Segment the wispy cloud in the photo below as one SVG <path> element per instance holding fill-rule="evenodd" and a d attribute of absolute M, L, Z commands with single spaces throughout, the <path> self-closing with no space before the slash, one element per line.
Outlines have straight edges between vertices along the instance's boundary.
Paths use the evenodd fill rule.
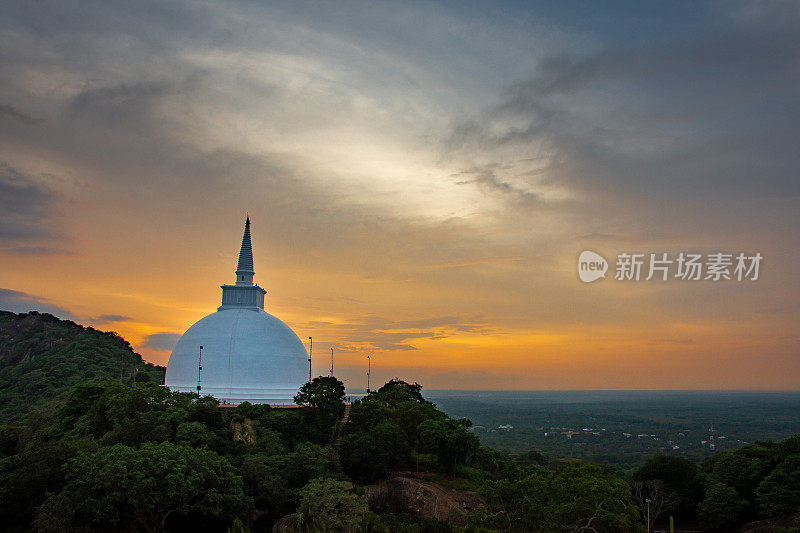
<path fill-rule="evenodd" d="M 310 321 L 307 329 L 321 328 L 334 331 L 340 342 L 332 345 L 339 351 L 348 352 L 370 350 L 401 351 L 418 350 L 413 341 L 424 339 L 429 340 L 444 339 L 458 332 L 487 333 L 491 330 L 480 316 L 467 317 L 445 316 L 411 320 L 394 321 L 379 317 L 369 316 L 353 321 L 338 323 L 323 321 Z M 330 348 L 326 343 L 325 348 Z"/>
<path fill-rule="evenodd" d="M 181 335 L 176 333 L 168 333 L 164 332 L 147 335 L 140 344 L 141 347 L 147 348 L 159 351 L 169 351 L 173 349 Z"/>
<path fill-rule="evenodd" d="M 57 247 L 49 246 L 13 246 L 1 250 L 5 253 L 20 255 L 42 256 L 51 255 L 70 255 L 76 252 Z"/>
<path fill-rule="evenodd" d="M 91 322 L 102 324 L 125 322 L 133 320 L 129 317 L 122 315 L 105 314 L 96 317 L 92 317 L 88 319 Z"/>

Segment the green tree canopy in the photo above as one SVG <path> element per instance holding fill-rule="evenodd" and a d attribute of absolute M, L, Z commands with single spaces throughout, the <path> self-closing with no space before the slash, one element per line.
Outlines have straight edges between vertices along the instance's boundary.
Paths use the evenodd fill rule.
<path fill-rule="evenodd" d="M 268 456 L 261 454 L 244 456 L 241 471 L 247 493 L 254 496 L 255 506 L 268 518 L 275 520 L 295 510 L 300 496 L 299 490 L 312 479 L 329 475 L 337 470 L 335 456 L 330 446 L 321 446 L 310 443 L 301 443 L 291 452 Z"/>
<path fill-rule="evenodd" d="M 331 424 L 343 416 L 345 405 L 345 388 L 343 382 L 332 376 L 321 376 L 315 378 L 311 381 L 306 383 L 300 388 L 299 392 L 294 398 L 295 403 L 299 405 L 307 405 L 313 408 L 318 414 L 321 419 L 327 424 Z"/>
<path fill-rule="evenodd" d="M 772 471 L 761 483 L 756 492 L 756 498 L 762 513 L 767 516 L 772 517 L 800 512 L 800 454 L 789 456 Z"/>
<path fill-rule="evenodd" d="M 159 444 L 147 443 L 137 449 L 119 444 L 88 453 L 81 453 L 67 463 L 66 484 L 60 492 L 49 497 L 38 510 L 35 525 L 39 531 L 59 531 L 84 528 L 96 531 L 163 531 L 167 519 L 174 515 L 186 515 L 194 513 L 229 521 L 249 508 L 251 503 L 243 492 L 241 478 L 237 475 L 228 461 L 212 451 L 164 442 Z"/>
<path fill-rule="evenodd" d="M 4 460 L 0 474 L 0 514 L 4 528 L 16 528 L 27 532 L 36 507 L 44 500 L 48 492 L 59 492 L 64 484 L 62 465 L 81 451 L 87 449 L 96 449 L 96 444 L 92 441 L 76 441 L 65 439 L 56 441 L 39 442 L 29 446 L 21 453 Z"/>
<path fill-rule="evenodd" d="M 261 421 L 266 420 L 271 413 L 272 410 L 270 405 L 266 404 L 253 404 L 245 401 L 235 407 L 232 420 L 239 422 L 248 419 L 255 421 Z"/>
<path fill-rule="evenodd" d="M 74 385 L 88 381 L 99 381 L 107 379 L 127 380 L 134 371 L 138 371 L 137 381 L 144 381 L 147 374 L 156 383 L 163 383 L 165 369 L 143 361 L 140 355 L 134 352 L 128 342 L 114 332 L 104 332 L 44 313 L 32 312 L 20 314 L 0 311 L 0 422 L 18 420 L 33 407 L 40 407 L 53 398 L 70 390 Z"/>
<path fill-rule="evenodd" d="M 657 455 L 647 460 L 644 465 L 634 472 L 632 479 L 639 482 L 658 480 L 663 483 L 663 488 L 676 500 L 675 515 L 681 518 L 691 519 L 695 517 L 698 503 L 703 499 L 704 489 L 698 467 L 694 462 L 682 457 Z"/>
<path fill-rule="evenodd" d="M 778 462 L 777 449 L 773 442 L 761 442 L 744 446 L 738 449 L 719 452 L 702 465 L 714 480 L 734 488 L 741 497 L 750 502 L 754 500 L 755 492 L 759 484 L 770 472 Z"/>
<path fill-rule="evenodd" d="M 402 380 L 396 378 L 387 382 L 375 392 L 371 393 L 368 397 L 382 402 L 388 407 L 393 408 L 406 401 L 419 402 L 426 402 L 421 393 L 422 387 L 419 383 L 410 384 Z"/>
<path fill-rule="evenodd" d="M 310 481 L 306 486 L 301 489 L 301 501 L 297 512 L 286 521 L 286 527 L 294 532 L 301 533 L 317 531 L 346 531 L 357 525 L 368 510 L 364 499 L 352 492 L 350 483 L 327 478 L 319 478 Z"/>
<path fill-rule="evenodd" d="M 419 433 L 420 451 L 435 453 L 442 464 L 452 467 L 454 472 L 457 464 L 469 460 L 479 447 L 479 439 L 467 430 L 471 422 L 465 419 L 455 420 L 447 418 L 440 420 L 428 419 L 421 423 L 418 429 Z"/>
<path fill-rule="evenodd" d="M 542 468 L 535 468 L 524 478 L 517 480 L 501 479 L 494 481 L 487 481 L 481 489 L 481 493 L 486 501 L 488 512 L 476 512 L 478 520 L 484 525 L 512 532 L 524 532 L 540 530 L 547 517 L 548 509 L 548 495 L 547 485 L 549 472 Z"/>
<path fill-rule="evenodd" d="M 697 512 L 699 519 L 706 528 L 713 530 L 725 530 L 739 523 L 742 515 L 749 503 L 738 495 L 736 489 L 715 480 L 711 480 L 706 491 L 706 498 L 699 504 Z"/>
<path fill-rule="evenodd" d="M 548 483 L 548 519 L 555 527 L 551 530 L 591 531 L 590 527 L 595 529 L 598 533 L 633 532 L 641 529 L 638 511 L 632 499 L 628 484 L 616 476 L 604 474 L 600 466 L 595 464 L 576 461 L 569 461 L 561 466 L 552 476 Z"/>
<path fill-rule="evenodd" d="M 406 464 L 410 461 L 410 448 L 405 435 L 395 420 L 385 420 L 376 426 L 344 436 L 339 444 L 339 455 L 342 468 L 346 474 L 359 483 L 370 483 L 387 477 L 390 471 Z"/>
<path fill-rule="evenodd" d="M 495 528 L 510 532 L 551 531 L 561 531 L 611 533 L 629 533 L 642 530 L 637 509 L 633 502 L 627 483 L 620 478 L 605 474 L 598 465 L 576 461 L 571 461 L 563 464 L 553 473 L 540 466 L 526 467 L 528 474 L 516 480 L 504 479 L 486 482 L 481 491 L 487 502 L 487 509 L 471 512 L 470 519 L 473 525 Z"/>
<path fill-rule="evenodd" d="M 83 384 L 74 388 L 57 414 L 57 421 L 50 430 L 51 435 L 94 438 L 105 446 L 119 443 L 134 446 L 147 442 L 174 441 L 179 425 L 190 422 L 201 424 L 206 435 L 204 439 L 205 444 L 222 447 L 228 438 L 229 428 L 218 406 L 219 402 L 211 397 L 199 397 L 195 394 L 173 393 L 167 388 L 151 383 L 143 383 L 134 388 L 109 379 L 104 382 Z M 192 438 L 184 427 L 183 442 Z"/>
<path fill-rule="evenodd" d="M 398 422 L 412 446 L 417 446 L 419 442 L 420 432 L 419 428 L 421 424 L 427 420 L 443 420 L 447 418 L 446 414 L 440 411 L 430 402 L 421 402 L 406 400 L 398 404 L 395 411 Z"/>
<path fill-rule="evenodd" d="M 384 403 L 370 396 L 359 399 L 352 403 L 349 414 L 347 425 L 345 429 L 349 433 L 366 430 L 377 425 L 391 417 L 392 413 Z"/>

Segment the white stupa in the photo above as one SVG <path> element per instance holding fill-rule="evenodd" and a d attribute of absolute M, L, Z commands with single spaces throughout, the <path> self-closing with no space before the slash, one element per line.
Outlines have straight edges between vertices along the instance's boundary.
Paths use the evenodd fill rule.
<path fill-rule="evenodd" d="M 308 380 L 308 355 L 300 339 L 285 323 L 264 311 L 265 290 L 253 283 L 254 270 L 250 231 L 250 221 L 247 217 L 234 285 L 222 285 L 222 304 L 215 313 L 208 315 L 191 326 L 181 337 L 172 352 L 167 366 L 165 384 L 173 391 L 198 392 L 202 395 L 210 395 L 226 403 L 236 404 L 245 401 L 252 403 L 291 404 L 300 387 Z"/>

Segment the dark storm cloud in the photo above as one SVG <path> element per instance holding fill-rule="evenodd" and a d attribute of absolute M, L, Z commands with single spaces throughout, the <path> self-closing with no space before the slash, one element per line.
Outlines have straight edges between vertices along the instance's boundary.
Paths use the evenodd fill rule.
<path fill-rule="evenodd" d="M 0 288 L 0 309 L 17 313 L 23 313 L 31 311 L 37 311 L 43 313 L 49 313 L 66 320 L 76 320 L 75 315 L 60 307 L 48 303 L 48 299 L 35 296 L 24 292 L 8 289 Z"/>
<path fill-rule="evenodd" d="M 8 164 L 0 162 L 0 243 L 37 239 L 54 236 L 55 232 L 50 224 L 56 196 L 46 187 L 38 183 L 31 177 L 19 172 Z"/>
<path fill-rule="evenodd" d="M 35 118 L 18 110 L 12 106 L 7 104 L 0 104 L 0 116 L 4 116 L 9 117 L 26 125 L 30 126 L 42 123 L 43 119 L 39 118 Z"/>
<path fill-rule="evenodd" d="M 176 75 L 176 79 L 137 83 L 109 84 L 85 89 L 63 103 L 57 117 L 41 135 L 26 137 L 18 131 L 7 131 L 4 136 L 10 141 L 27 145 L 42 153 L 78 167 L 88 165 L 92 173 L 80 177 L 87 182 L 98 181 L 126 188 L 139 193 L 158 188 L 160 198 L 177 197 L 183 200 L 188 195 L 227 195 L 239 191 L 242 195 L 252 197 L 252 191 L 271 190 L 263 200 L 274 203 L 276 213 L 292 208 L 288 204 L 303 185 L 292 178 L 296 171 L 295 165 L 279 154 L 261 153 L 257 155 L 238 149 L 198 145 L 187 139 L 186 124 L 177 124 L 175 120 L 194 120 L 191 111 L 174 113 L 178 118 L 165 116 L 164 109 L 179 110 L 181 101 L 204 98 L 197 91 L 203 76 L 199 74 Z M 306 198 L 324 195 L 324 191 L 310 189 L 302 192 Z M 188 133 L 195 133 L 190 123 Z"/>
<path fill-rule="evenodd" d="M 155 102 L 176 91 L 174 86 L 166 81 L 134 84 L 123 84 L 97 87 L 80 92 L 72 99 L 68 106 L 69 113 L 75 115 L 87 115 L 109 121 L 122 121 L 126 126 L 130 125 L 131 120 L 144 114 L 149 114 Z"/>
<path fill-rule="evenodd" d="M 143 342 L 138 346 L 145 348 L 162 351 L 171 351 L 174 347 L 181 335 L 176 333 L 157 333 L 146 336 Z"/>
<path fill-rule="evenodd" d="M 541 96 L 579 91 L 597 81 L 625 79 L 654 82 L 660 84 L 669 83 L 670 90 L 682 86 L 692 92 L 693 87 L 684 85 L 686 74 L 708 72 L 716 81 L 734 81 L 745 86 L 727 87 L 721 84 L 715 87 L 717 91 L 764 90 L 764 79 L 750 74 L 765 74 L 772 76 L 778 73 L 778 69 L 796 70 L 796 62 L 800 57 L 800 49 L 796 46 L 797 30 L 774 33 L 734 32 L 719 38 L 709 40 L 698 35 L 693 42 L 677 41 L 659 45 L 633 49 L 615 48 L 584 57 L 550 56 L 541 61 L 535 77 L 512 88 L 515 97 L 505 105 L 510 111 L 536 109 L 535 102 L 526 99 L 532 92 Z"/>
<path fill-rule="evenodd" d="M 108 17 L 109 23 L 95 25 L 76 19 L 74 5 L 62 19 L 54 14 L 64 8 L 56 6 L 29 25 L 16 25 L 3 52 L 8 60 L 0 70 L 0 91 L 20 92 L 21 98 L 32 100 L 49 111 L 46 127 L 34 133 L 0 122 L 0 141 L 34 151 L 41 158 L 56 158 L 63 168 L 81 169 L 76 175 L 82 185 L 100 182 L 142 193 L 157 187 L 161 198 L 185 199 L 187 193 L 205 197 L 231 194 L 233 183 L 262 191 L 269 187 L 271 194 L 264 198 L 279 208 L 295 193 L 297 163 L 282 155 L 263 151 L 256 155 L 236 146 L 236 142 L 223 146 L 204 138 L 204 133 L 215 130 L 213 115 L 222 113 L 218 96 L 237 98 L 224 87 L 230 80 L 225 72 L 207 72 L 180 57 L 197 37 L 193 30 L 203 25 L 190 13 L 176 22 L 171 9 L 163 20 L 155 16 L 162 9 L 149 10 L 124 4 L 98 6 Z M 38 68 L 43 79 L 65 70 L 69 78 L 80 80 L 77 91 L 58 91 L 46 100 L 33 95 L 37 87 L 20 74 Z M 46 52 L 32 57 L 28 50 L 32 39 Z M 103 48 L 108 30 L 118 25 L 114 39 Z M 273 93 L 259 86 L 259 105 Z M 56 28 L 65 33 L 59 41 L 50 34 Z M 25 8 L 19 17 L 25 18 L 33 16 Z M 146 26 L 142 20 L 153 18 L 153 26 Z M 175 22 L 177 27 L 167 27 L 166 20 Z M 253 198 L 251 189 L 240 194 Z M 121 21 L 134 21 L 134 25 L 117 24 Z M 88 19 L 95 19 L 95 14 L 87 13 Z M 248 85 L 246 79 L 236 88 Z M 317 195 L 324 195 L 324 191 L 314 190 Z"/>
<path fill-rule="evenodd" d="M 533 145 L 552 154 L 554 165 L 547 178 L 557 184 L 606 196 L 619 194 L 640 197 L 643 201 L 692 195 L 740 196 L 780 196 L 800 193 L 796 170 L 800 161 L 796 147 L 800 139 L 800 34 L 797 28 L 790 31 L 732 31 L 715 37 L 696 36 L 646 47 L 626 48 L 615 42 L 615 47 L 587 56 L 558 56 L 543 59 L 531 79 L 508 86 L 504 100 L 486 112 L 485 120 L 463 125 L 456 130 L 454 140 L 472 146 L 502 147 Z M 518 191 L 501 183 L 492 188 L 516 196 Z M 497 131 L 496 124 L 512 124 Z"/>

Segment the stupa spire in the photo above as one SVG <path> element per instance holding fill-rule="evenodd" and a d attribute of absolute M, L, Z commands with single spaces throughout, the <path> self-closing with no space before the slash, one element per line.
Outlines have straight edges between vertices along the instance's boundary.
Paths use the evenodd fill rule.
<path fill-rule="evenodd" d="M 264 297 L 267 291 L 252 282 L 254 274 L 249 215 L 248 214 L 245 224 L 244 232 L 237 267 L 235 285 L 222 285 L 222 306 L 217 309 L 220 311 L 233 308 L 247 308 L 255 310 L 264 309 Z"/>
<path fill-rule="evenodd" d="M 243 237 L 236 272 L 236 285 L 253 285 L 254 272 L 252 246 L 251 241 L 249 213 L 246 219 Z"/>

